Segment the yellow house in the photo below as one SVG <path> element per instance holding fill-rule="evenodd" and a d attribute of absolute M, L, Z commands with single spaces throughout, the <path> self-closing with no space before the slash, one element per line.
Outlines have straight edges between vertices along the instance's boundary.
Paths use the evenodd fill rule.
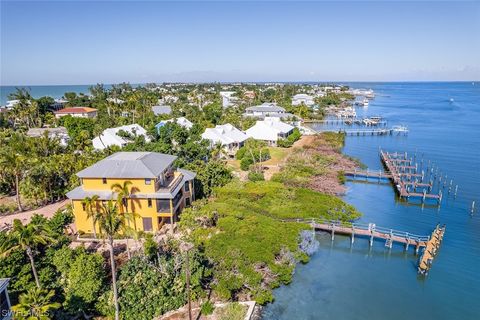
<path fill-rule="evenodd" d="M 195 173 L 187 170 L 173 168 L 173 163 L 177 157 L 170 155 L 152 152 L 118 152 L 77 173 L 81 181 L 81 185 L 67 193 L 67 197 L 72 200 L 76 228 L 80 232 L 93 233 L 93 223 L 91 218 L 87 218 L 86 206 L 81 202 L 87 197 L 98 196 L 100 201 L 116 200 L 118 194 L 112 190 L 112 185 L 117 184 L 121 185 L 126 181 L 130 181 L 130 196 L 127 200 L 128 212 L 134 212 L 138 214 L 135 223 L 137 230 L 150 231 L 158 231 L 165 223 L 174 224 L 178 219 L 179 215 L 185 206 L 189 206 L 194 199 L 194 183 Z M 98 233 L 98 225 L 95 229 Z"/>

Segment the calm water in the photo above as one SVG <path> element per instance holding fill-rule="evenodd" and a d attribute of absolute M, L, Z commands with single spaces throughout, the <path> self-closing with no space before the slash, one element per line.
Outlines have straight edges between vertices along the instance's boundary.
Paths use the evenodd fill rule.
<path fill-rule="evenodd" d="M 57 85 L 55 86 L 19 86 L 17 87 L 27 88 L 30 92 L 33 98 L 39 98 L 45 96 L 49 96 L 55 98 L 59 98 L 63 97 L 64 93 L 67 92 L 83 93 L 85 94 L 89 93 L 89 88 L 92 85 Z M 11 100 L 7 97 L 16 91 L 17 86 L 0 86 L 0 105 L 5 105 L 7 100 Z M 105 88 L 109 88 L 108 84 Z"/>
<path fill-rule="evenodd" d="M 445 223 L 447 227 L 445 238 L 440 251 L 427 278 L 418 277 L 416 273 L 417 258 L 411 249 L 407 254 L 399 244 L 389 251 L 382 242 L 376 242 L 373 248 L 369 250 L 368 240 L 357 238 L 352 248 L 348 237 L 336 235 L 334 243 L 330 239 L 330 235 L 318 234 L 321 247 L 308 264 L 298 266 L 292 284 L 275 290 L 276 301 L 265 308 L 264 319 L 480 319 L 480 209 L 473 217 L 468 213 L 473 199 L 480 207 L 480 84 L 462 83 L 372 83 L 351 85 L 375 89 L 377 95 L 368 108 L 356 110 L 359 116 L 380 114 L 387 118 L 390 125 L 401 124 L 407 125 L 410 131 L 408 136 L 361 137 L 347 137 L 344 153 L 360 158 L 369 168 L 380 169 L 381 163 L 378 154 L 379 147 L 389 151 L 406 151 L 432 161 L 459 186 L 457 200 L 445 195 L 440 208 L 416 205 L 406 205 L 396 200 L 393 188 L 389 185 L 370 184 L 349 182 L 345 200 L 354 205 L 364 214 L 361 221 L 421 234 L 429 234 L 437 223 Z"/>

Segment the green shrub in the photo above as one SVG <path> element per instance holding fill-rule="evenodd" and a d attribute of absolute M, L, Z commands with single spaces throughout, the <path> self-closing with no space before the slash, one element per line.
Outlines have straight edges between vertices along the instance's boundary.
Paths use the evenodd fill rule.
<path fill-rule="evenodd" d="M 212 302 L 209 300 L 202 304 L 201 309 L 201 314 L 205 316 L 210 315 L 212 314 L 215 308 Z"/>
<path fill-rule="evenodd" d="M 292 132 L 287 138 L 278 140 L 277 142 L 277 146 L 285 148 L 289 148 L 290 147 L 297 141 L 301 138 L 301 134 L 298 128 L 294 128 L 294 129 Z"/>
<path fill-rule="evenodd" d="M 287 139 L 281 139 L 277 141 L 277 145 L 278 147 L 287 148 L 291 147 L 293 144 L 293 142 L 292 142 Z"/>
<path fill-rule="evenodd" d="M 243 171 L 248 171 L 250 167 L 253 163 L 253 162 L 252 158 L 248 157 L 243 157 L 240 162 L 240 166 Z"/>
<path fill-rule="evenodd" d="M 249 180 L 254 182 L 257 181 L 263 181 L 265 180 L 264 175 L 262 172 L 249 172 L 248 177 Z"/>
<path fill-rule="evenodd" d="M 221 308 L 218 312 L 218 319 L 221 320 L 243 320 L 245 317 L 247 310 L 247 306 L 239 304 L 240 303 L 231 303 L 226 306 Z"/>
<path fill-rule="evenodd" d="M 345 184 L 346 180 L 345 174 L 344 171 L 340 171 L 337 173 L 337 177 L 340 184 Z"/>

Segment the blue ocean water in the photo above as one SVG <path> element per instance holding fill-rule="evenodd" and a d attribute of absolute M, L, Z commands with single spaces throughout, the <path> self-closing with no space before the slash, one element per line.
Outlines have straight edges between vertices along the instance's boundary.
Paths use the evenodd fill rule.
<path fill-rule="evenodd" d="M 77 94 L 81 93 L 85 94 L 89 93 L 89 88 L 92 85 L 56 85 L 42 86 L 39 85 L 35 86 L 0 86 L 0 105 L 5 105 L 7 100 L 11 100 L 7 97 L 16 91 L 16 88 L 25 88 L 29 90 L 31 95 L 35 98 L 39 98 L 45 96 L 49 96 L 53 98 L 59 98 L 63 97 L 64 93 L 69 92 L 76 92 Z M 109 88 L 108 84 L 105 88 Z"/>
<path fill-rule="evenodd" d="M 457 198 L 445 194 L 440 207 L 407 204 L 397 201 L 393 186 L 373 183 L 347 182 L 348 191 L 344 198 L 364 214 L 360 221 L 420 234 L 429 234 L 437 223 L 446 224 L 445 239 L 427 278 L 418 276 L 416 272 L 417 259 L 412 248 L 406 253 L 401 245 L 396 245 L 390 250 L 381 242 L 375 242 L 373 248 L 369 248 L 368 240 L 357 238 L 352 247 L 348 237 L 336 235 L 333 243 L 329 234 L 318 234 L 320 249 L 307 264 L 298 266 L 292 283 L 274 290 L 275 302 L 264 309 L 264 319 L 480 319 L 480 209 L 480 83 L 448 83 L 352 83 L 352 87 L 371 88 L 378 94 L 367 108 L 357 110 L 358 116 L 379 115 L 386 117 L 390 125 L 400 124 L 407 125 L 410 131 L 408 136 L 347 137 L 344 153 L 358 158 L 372 169 L 382 168 L 378 152 L 380 147 L 384 150 L 417 153 L 417 159 L 430 160 L 459 187 Z M 471 216 L 470 209 L 472 200 L 476 200 L 477 211 Z"/>

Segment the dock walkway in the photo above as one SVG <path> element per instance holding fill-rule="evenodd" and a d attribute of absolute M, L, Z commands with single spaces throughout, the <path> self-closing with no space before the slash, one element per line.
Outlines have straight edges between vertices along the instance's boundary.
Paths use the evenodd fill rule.
<path fill-rule="evenodd" d="M 425 171 L 419 172 L 418 165 L 413 160 L 408 158 L 406 153 L 390 153 L 380 150 L 380 154 L 382 162 L 386 170 L 384 172 L 380 170 L 376 171 L 366 170 L 352 170 L 344 172 L 345 176 L 356 178 L 375 179 L 390 179 L 394 184 L 396 190 L 401 198 L 407 199 L 414 198 L 420 198 L 423 202 L 427 199 L 432 199 L 440 203 L 442 199 L 442 193 L 440 189 L 438 194 L 432 193 L 433 185 L 432 181 L 428 182 L 424 182 L 425 176 Z"/>
<path fill-rule="evenodd" d="M 426 247 L 430 237 L 422 235 L 418 235 L 404 231 L 401 231 L 377 226 L 372 223 L 366 224 L 352 223 L 348 223 L 336 221 L 322 220 L 314 219 L 311 223 L 312 227 L 318 230 L 330 232 L 332 236 L 332 240 L 334 239 L 335 233 L 351 236 L 351 242 L 354 244 L 355 236 L 368 237 L 370 242 L 370 246 L 372 246 L 375 239 L 385 240 L 385 246 L 391 248 L 394 242 L 404 245 L 406 250 L 411 246 L 415 247 L 415 252 L 418 253 L 421 247 Z"/>
<path fill-rule="evenodd" d="M 423 275 L 427 275 L 431 267 L 434 258 L 438 252 L 445 232 L 445 226 L 441 227 L 437 225 L 431 236 L 429 241 L 428 241 L 424 251 L 423 251 L 418 267 L 418 273 Z"/>

